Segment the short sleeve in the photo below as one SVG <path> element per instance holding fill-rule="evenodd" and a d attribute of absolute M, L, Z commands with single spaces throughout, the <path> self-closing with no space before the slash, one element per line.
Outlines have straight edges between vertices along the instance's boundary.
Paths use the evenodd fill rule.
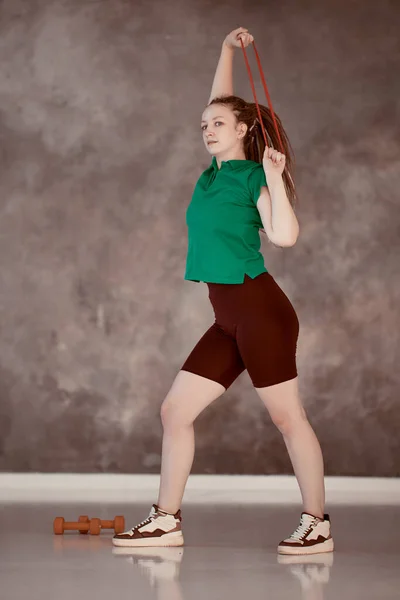
<path fill-rule="evenodd" d="M 267 186 L 267 183 L 263 167 L 260 163 L 254 170 L 253 169 L 250 175 L 248 180 L 250 193 L 252 199 L 255 205 L 256 205 L 260 195 L 261 187 L 263 186 Z"/>

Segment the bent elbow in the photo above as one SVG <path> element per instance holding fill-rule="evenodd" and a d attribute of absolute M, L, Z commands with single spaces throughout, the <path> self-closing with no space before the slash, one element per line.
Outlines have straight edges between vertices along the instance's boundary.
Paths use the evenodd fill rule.
<path fill-rule="evenodd" d="M 273 236 L 270 236 L 270 241 L 275 245 L 281 247 L 291 247 L 295 245 L 297 241 L 298 237 L 299 236 L 288 238 L 277 238 Z"/>
<path fill-rule="evenodd" d="M 291 235 L 287 237 L 282 238 L 278 238 L 277 242 L 279 246 L 286 247 L 291 247 L 295 245 L 298 239 L 299 235 L 299 230 L 296 231 L 296 232 Z"/>

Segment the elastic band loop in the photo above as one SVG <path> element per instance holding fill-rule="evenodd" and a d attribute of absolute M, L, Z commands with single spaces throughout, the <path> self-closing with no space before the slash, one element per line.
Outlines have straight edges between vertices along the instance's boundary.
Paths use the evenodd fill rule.
<path fill-rule="evenodd" d="M 250 82 L 252 88 L 253 94 L 257 109 L 259 119 L 265 143 L 268 147 L 268 143 L 261 114 L 261 113 L 257 99 L 257 97 L 254 83 L 250 67 L 245 49 L 243 43 L 242 39 L 240 37 L 240 40 L 242 48 L 247 69 L 249 74 Z"/>
<path fill-rule="evenodd" d="M 253 46 L 265 93 L 270 110 L 275 129 L 280 146 L 280 150 L 282 154 L 285 154 L 281 138 L 275 116 L 270 96 L 262 68 L 261 63 L 258 52 L 255 45 L 254 41 L 252 41 Z M 241 38 L 239 38 L 241 43 L 242 48 L 247 69 L 259 118 L 265 144 L 268 146 L 267 136 L 265 130 L 263 120 L 262 120 L 260 108 L 258 102 L 253 78 L 246 52 L 243 42 Z"/>

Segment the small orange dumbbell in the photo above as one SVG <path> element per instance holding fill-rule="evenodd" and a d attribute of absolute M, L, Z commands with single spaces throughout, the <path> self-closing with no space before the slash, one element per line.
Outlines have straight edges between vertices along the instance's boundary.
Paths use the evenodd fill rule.
<path fill-rule="evenodd" d="M 78 530 L 80 534 L 85 534 L 89 533 L 92 535 L 99 535 L 102 529 L 114 529 L 115 533 L 122 533 L 125 528 L 125 520 L 123 516 L 117 516 L 112 520 L 101 520 L 97 518 L 93 518 L 89 520 L 89 516 L 79 516 L 78 522 L 67 522 L 61 517 L 55 518 L 53 526 L 54 534 L 61 535 L 68 530 Z"/>
<path fill-rule="evenodd" d="M 124 532 L 125 528 L 125 521 L 124 516 L 117 516 L 112 520 L 100 520 L 102 530 L 103 529 L 114 529 L 115 534 Z"/>
<path fill-rule="evenodd" d="M 79 517 L 79 522 L 66 522 L 63 517 L 57 517 L 54 519 L 53 528 L 54 533 L 58 535 L 62 535 L 65 531 L 70 530 L 78 530 L 79 532 L 84 534 L 89 532 L 92 535 L 99 535 L 101 530 L 101 523 L 100 519 L 95 518 L 90 520 L 85 516 L 83 517 Z"/>

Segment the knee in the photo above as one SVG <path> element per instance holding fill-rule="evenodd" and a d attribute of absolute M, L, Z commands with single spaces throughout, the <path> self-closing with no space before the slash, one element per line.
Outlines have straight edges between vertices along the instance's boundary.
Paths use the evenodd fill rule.
<path fill-rule="evenodd" d="M 279 411 L 271 415 L 271 419 L 275 425 L 284 437 L 289 437 L 295 433 L 300 427 L 304 426 L 304 423 L 309 421 L 303 407 L 301 407 L 294 412 Z"/>
<path fill-rule="evenodd" d="M 167 399 L 162 403 L 160 413 L 161 420 L 164 431 L 167 430 L 169 431 L 179 429 L 188 426 L 192 424 L 187 417 L 183 414 L 183 411 L 179 410 L 175 403 Z"/>

